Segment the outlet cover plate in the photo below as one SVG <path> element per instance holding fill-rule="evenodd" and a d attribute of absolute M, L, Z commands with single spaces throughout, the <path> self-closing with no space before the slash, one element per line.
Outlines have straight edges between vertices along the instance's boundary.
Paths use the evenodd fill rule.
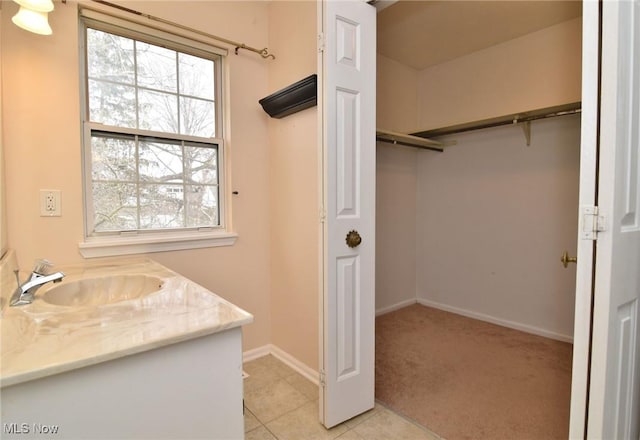
<path fill-rule="evenodd" d="M 61 216 L 61 194 L 60 190 L 40 190 L 40 215 L 44 217 L 48 217 Z"/>

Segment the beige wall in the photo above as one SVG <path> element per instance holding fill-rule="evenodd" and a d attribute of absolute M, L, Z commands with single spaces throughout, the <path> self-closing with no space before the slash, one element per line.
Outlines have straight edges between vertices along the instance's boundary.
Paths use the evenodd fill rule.
<path fill-rule="evenodd" d="M 561 253 L 566 249 L 572 256 L 576 253 L 580 139 L 580 118 L 574 115 L 533 122 L 531 147 L 527 147 L 520 126 L 508 126 L 454 135 L 459 144 L 449 148 L 442 154 L 419 153 L 417 191 L 417 279 L 418 297 L 461 312 L 470 312 L 505 321 L 511 321 L 554 334 L 568 337 L 572 336 L 575 287 L 575 264 L 564 270 L 560 262 Z"/>
<path fill-rule="evenodd" d="M 384 312 L 402 303 L 416 301 L 416 213 L 417 163 L 418 153 L 416 149 L 377 142 L 376 191 L 376 312 Z"/>
<path fill-rule="evenodd" d="M 377 128 L 406 133 L 413 132 L 419 129 L 418 122 L 418 88 L 419 72 L 392 59 L 377 54 L 377 81 L 376 85 L 377 99 Z"/>
<path fill-rule="evenodd" d="M 313 107 L 283 118 L 269 120 L 269 158 L 271 185 L 270 203 L 271 209 L 271 293 L 272 343 L 295 357 L 314 370 L 318 370 L 319 290 L 319 246 L 320 242 L 318 168 L 318 119 L 317 107 Z M 269 93 L 274 92 L 312 74 L 317 72 L 316 27 L 316 1 L 276 1 L 269 6 L 269 45 L 277 57 L 275 61 L 269 64 Z"/>
<path fill-rule="evenodd" d="M 519 112 L 581 101 L 581 17 L 571 20 L 421 71 L 419 75 L 419 122 L 420 130 L 432 129 L 512 114 Z"/>
<path fill-rule="evenodd" d="M 383 312 L 402 302 L 416 300 L 416 244 L 415 240 L 416 220 L 416 205 L 417 153 L 416 149 L 377 142 L 376 189 L 376 311 Z M 377 127 L 389 130 L 408 133 L 417 130 L 418 112 L 418 71 L 378 54 L 377 59 Z"/>
<path fill-rule="evenodd" d="M 57 2 L 49 20 L 55 34 L 46 38 L 26 32 L 13 25 L 10 20 L 19 7 L 14 2 L 3 2 L 1 36 L 3 137 L 6 171 L 8 245 L 17 251 L 20 266 L 28 271 L 34 258 L 45 257 L 60 264 L 82 261 L 77 245 L 83 239 L 83 225 L 79 93 L 77 17 L 76 2 L 68 1 L 65 5 Z M 269 141 L 268 120 L 256 101 L 268 93 L 268 63 L 254 54 L 243 52 L 236 57 L 231 49 L 228 59 L 228 89 L 230 93 L 230 128 L 227 147 L 231 160 L 231 188 L 240 192 L 233 199 L 233 229 L 240 234 L 235 246 L 187 251 L 154 253 L 151 257 L 237 304 L 255 315 L 255 322 L 244 329 L 244 350 L 271 343 L 270 288 L 270 216 Z M 260 47 L 268 45 L 268 2 L 177 2 L 144 2 L 121 2 L 127 6 L 173 21 Z M 60 189 L 62 193 L 62 218 L 44 218 L 39 216 L 38 189 Z"/>

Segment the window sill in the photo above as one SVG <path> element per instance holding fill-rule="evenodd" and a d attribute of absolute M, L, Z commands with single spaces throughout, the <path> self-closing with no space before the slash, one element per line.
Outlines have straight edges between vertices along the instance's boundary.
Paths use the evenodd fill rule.
<path fill-rule="evenodd" d="M 158 252 L 224 246 L 232 246 L 238 237 L 238 233 L 226 232 L 184 232 L 179 233 L 144 234 L 139 236 L 131 236 L 89 237 L 78 245 L 81 255 L 86 258 L 90 258 Z"/>

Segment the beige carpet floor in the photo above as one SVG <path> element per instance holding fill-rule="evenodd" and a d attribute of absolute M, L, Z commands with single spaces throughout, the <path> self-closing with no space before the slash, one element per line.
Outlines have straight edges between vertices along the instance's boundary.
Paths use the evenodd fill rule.
<path fill-rule="evenodd" d="M 418 422 L 448 440 L 467 439 L 516 440 L 566 439 L 568 435 L 572 345 L 419 305 L 413 305 L 381 316 L 376 319 L 376 398 L 393 409 Z"/>

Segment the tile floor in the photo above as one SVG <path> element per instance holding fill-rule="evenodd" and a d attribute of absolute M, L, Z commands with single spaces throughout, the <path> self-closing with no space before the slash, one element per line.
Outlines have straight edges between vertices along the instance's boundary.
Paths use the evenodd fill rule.
<path fill-rule="evenodd" d="M 250 375 L 244 381 L 245 413 L 245 440 L 330 440 L 334 439 L 347 440 L 442 440 L 437 435 L 377 403 L 372 410 L 328 430 L 318 422 L 318 389 L 315 385 L 273 356 L 269 355 L 244 364 L 244 371 Z"/>

